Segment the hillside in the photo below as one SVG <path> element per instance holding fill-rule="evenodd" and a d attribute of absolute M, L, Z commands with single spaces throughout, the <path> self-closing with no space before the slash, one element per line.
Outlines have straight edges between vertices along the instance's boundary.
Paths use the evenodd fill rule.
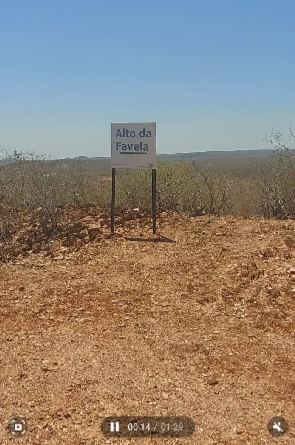
<path fill-rule="evenodd" d="M 255 167 L 255 163 L 260 160 L 264 160 L 267 161 L 273 157 L 273 151 L 268 149 L 262 149 L 258 150 L 247 150 L 225 151 L 218 151 L 196 152 L 186 153 L 164 154 L 157 154 L 157 161 L 170 163 L 182 161 L 190 162 L 195 161 L 201 164 L 209 164 L 214 167 L 218 168 L 226 166 L 230 166 L 232 169 L 244 167 Z M 110 175 L 111 171 L 111 157 L 89 157 L 81 156 L 72 159 L 68 158 L 61 160 L 68 163 L 77 162 L 86 168 L 86 170 L 103 175 Z M 120 174 L 120 169 L 116 171 Z"/>
<path fill-rule="evenodd" d="M 266 158 L 272 156 L 273 151 L 269 149 L 260 149 L 256 150 L 241 150 L 225 151 L 219 150 L 213 151 L 193 152 L 169 154 L 158 154 L 157 157 L 158 159 L 169 160 L 207 160 L 228 159 L 243 160 L 241 159 L 258 158 Z M 80 156 L 72 159 L 81 161 L 90 160 L 105 161 L 110 159 L 110 157 L 95 157 Z M 69 160 L 72 158 L 66 158 Z"/>
<path fill-rule="evenodd" d="M 68 215 L 69 220 L 80 219 L 85 237 L 78 236 L 73 225 L 71 238 L 53 242 L 46 251 L 13 257 L 9 263 L 0 267 L 1 374 L 0 379 L 0 438 L 3 445 L 15 442 L 5 431 L 5 424 L 15 414 L 28 418 L 30 428 L 24 443 L 32 445 L 125 444 L 140 443 L 137 439 L 106 439 L 100 433 L 100 424 L 104 417 L 112 415 L 188 415 L 196 421 L 196 429 L 193 437 L 177 440 L 145 439 L 144 444 L 266 444 L 274 442 L 265 427 L 271 417 L 283 413 L 290 425 L 290 431 L 281 443 L 294 444 L 294 375 L 295 364 L 294 329 L 295 245 L 294 236 L 295 222 L 211 217 L 191 218 L 170 213 L 161 213 L 158 222 L 158 237 L 151 235 L 151 220 L 135 211 L 117 218 L 117 231 L 114 237 L 109 236 L 109 221 L 104 215 L 79 211 Z"/>

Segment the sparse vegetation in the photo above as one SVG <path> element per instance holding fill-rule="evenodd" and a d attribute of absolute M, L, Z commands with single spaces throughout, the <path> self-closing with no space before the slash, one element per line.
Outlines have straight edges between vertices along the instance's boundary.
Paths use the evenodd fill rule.
<path fill-rule="evenodd" d="M 290 128 L 289 145 L 284 142 L 282 134 L 272 132 L 267 140 L 275 150 L 272 157 L 245 163 L 230 161 L 226 164 L 218 160 L 214 162 L 178 161 L 173 162 L 159 161 L 157 168 L 157 212 L 170 211 L 187 214 L 191 216 L 212 215 L 233 215 L 243 217 L 258 217 L 284 219 L 295 217 L 295 164 L 294 150 L 291 145 L 294 135 Z M 5 246 L 10 243 L 19 231 L 31 228 L 23 251 L 39 249 L 51 239 L 58 238 L 65 228 L 64 216 L 67 208 L 76 209 L 94 207 L 104 212 L 108 218 L 110 210 L 111 186 L 110 177 L 102 176 L 102 172 L 90 170 L 89 161 L 77 160 L 52 161 L 44 156 L 37 156 L 33 153 L 22 153 L 8 151 L 2 148 L 0 170 L 0 243 L 2 260 Z M 117 171 L 116 206 L 116 216 L 137 207 L 146 214 L 151 213 L 151 170 Z M 105 164 L 102 171 L 105 175 Z"/>

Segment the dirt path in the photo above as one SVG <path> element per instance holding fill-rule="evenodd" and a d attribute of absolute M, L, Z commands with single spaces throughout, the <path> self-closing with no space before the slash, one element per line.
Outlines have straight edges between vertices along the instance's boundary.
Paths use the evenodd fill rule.
<path fill-rule="evenodd" d="M 275 442 L 266 429 L 269 418 L 281 414 L 289 421 L 290 432 L 279 440 L 281 444 L 295 444 L 295 379 L 294 312 L 295 262 L 292 244 L 287 247 L 285 240 L 294 235 L 294 222 L 274 222 L 203 217 L 198 219 L 162 215 L 159 221 L 159 233 L 166 237 L 166 242 L 137 241 L 128 238 L 152 239 L 149 220 L 127 221 L 114 238 L 95 241 L 72 253 L 62 253 L 53 259 L 38 253 L 0 267 L 1 374 L 0 379 L 0 445 L 16 442 L 35 445 L 118 444 L 143 443 L 141 439 L 108 439 L 101 434 L 100 425 L 104 417 L 112 415 L 182 415 L 192 417 L 197 424 L 193 437 L 181 439 L 144 439 L 145 444 L 269 444 Z M 30 431 L 23 439 L 13 439 L 5 430 L 7 422 L 15 414 L 29 419 Z"/>

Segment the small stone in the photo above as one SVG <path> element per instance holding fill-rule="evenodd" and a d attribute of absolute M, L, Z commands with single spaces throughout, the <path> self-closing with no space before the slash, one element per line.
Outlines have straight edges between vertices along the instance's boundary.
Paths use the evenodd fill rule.
<path fill-rule="evenodd" d="M 209 380 L 209 382 L 208 382 L 210 386 L 215 386 L 219 383 L 218 380 L 213 378 L 214 379 Z"/>

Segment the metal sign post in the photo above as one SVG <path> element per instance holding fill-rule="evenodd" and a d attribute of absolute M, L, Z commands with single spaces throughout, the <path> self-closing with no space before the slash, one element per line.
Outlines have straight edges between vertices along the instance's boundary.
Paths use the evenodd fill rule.
<path fill-rule="evenodd" d="M 153 234 L 156 234 L 156 169 L 152 169 L 152 208 L 153 226 Z"/>
<path fill-rule="evenodd" d="M 115 222 L 115 178 L 116 168 L 148 168 L 152 169 L 152 207 L 153 229 L 153 234 L 156 234 L 156 122 L 148 123 L 111 123 L 111 155 L 112 177 L 111 217 L 111 233 L 114 234 Z"/>
<path fill-rule="evenodd" d="M 114 221 L 115 211 L 115 177 L 116 169 L 114 168 L 112 168 L 112 187 L 111 206 L 111 233 L 114 234 L 114 229 L 115 225 Z"/>

